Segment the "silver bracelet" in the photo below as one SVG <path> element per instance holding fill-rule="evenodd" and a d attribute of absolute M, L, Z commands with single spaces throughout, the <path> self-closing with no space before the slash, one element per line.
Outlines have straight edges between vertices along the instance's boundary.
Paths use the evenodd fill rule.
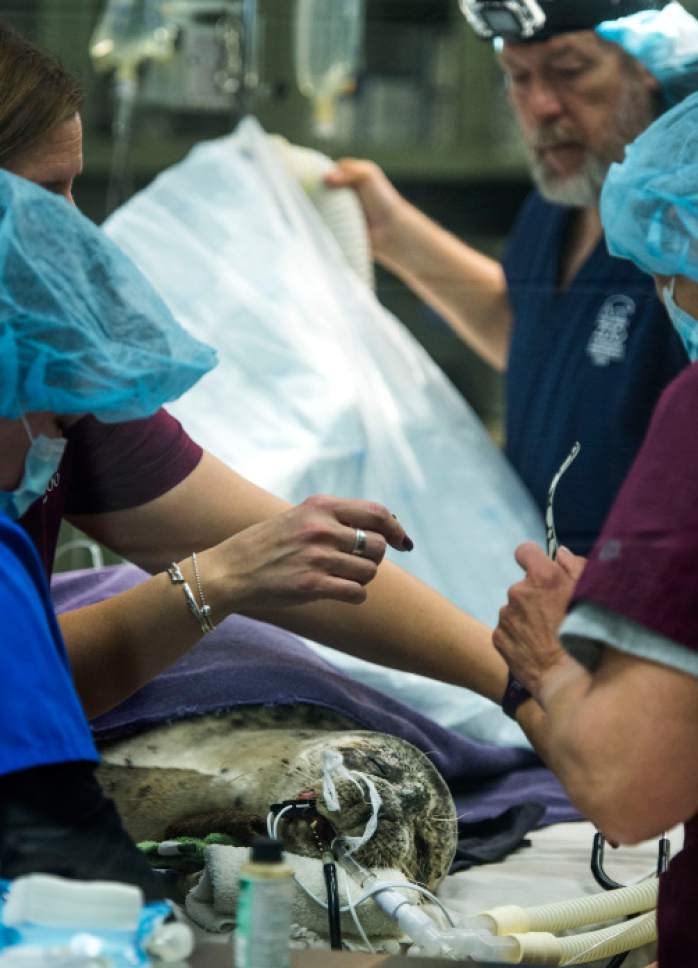
<path fill-rule="evenodd" d="M 201 581 L 196 553 L 193 551 L 191 556 L 194 574 L 199 597 L 199 609 L 204 622 L 207 626 L 207 631 L 213 631 L 215 627 L 212 622 L 211 617 L 212 612 L 211 608 L 208 604 L 204 593 Z"/>
<path fill-rule="evenodd" d="M 187 607 L 199 625 L 203 635 L 212 630 L 213 627 L 208 617 L 203 614 L 189 585 L 185 580 L 177 563 L 173 562 L 166 571 L 173 585 L 181 585 Z"/>

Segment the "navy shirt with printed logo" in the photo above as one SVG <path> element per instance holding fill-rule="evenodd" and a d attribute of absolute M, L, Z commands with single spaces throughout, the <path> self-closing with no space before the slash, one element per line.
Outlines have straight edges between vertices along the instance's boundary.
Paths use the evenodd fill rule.
<path fill-rule="evenodd" d="M 580 554 L 588 554 L 645 435 L 653 410 L 663 389 L 689 361 L 655 292 L 653 280 L 629 262 L 610 257 L 601 241 L 565 292 L 557 291 L 559 259 L 572 210 L 549 204 L 535 192 L 527 201 L 515 225 L 504 260 L 514 323 L 507 376 L 507 455 L 543 511 L 550 482 L 576 440 L 582 444 L 581 452 L 559 483 L 555 499 L 555 524 L 559 542 Z"/>

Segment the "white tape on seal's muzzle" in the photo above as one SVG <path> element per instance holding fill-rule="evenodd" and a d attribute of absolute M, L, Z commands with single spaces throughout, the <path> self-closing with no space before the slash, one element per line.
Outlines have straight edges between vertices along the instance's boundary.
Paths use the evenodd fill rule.
<path fill-rule="evenodd" d="M 344 764 L 342 753 L 336 750 L 326 750 L 323 755 L 323 798 L 328 810 L 332 812 L 338 812 L 341 808 L 334 778 L 344 779 L 354 784 L 363 795 L 363 791 L 360 780 L 364 783 L 368 791 L 372 811 L 363 833 L 360 837 L 343 836 L 339 838 L 347 849 L 347 853 L 351 855 L 357 851 L 373 837 L 377 829 L 379 811 L 382 804 L 382 800 L 371 777 L 361 771 L 350 771 Z"/>

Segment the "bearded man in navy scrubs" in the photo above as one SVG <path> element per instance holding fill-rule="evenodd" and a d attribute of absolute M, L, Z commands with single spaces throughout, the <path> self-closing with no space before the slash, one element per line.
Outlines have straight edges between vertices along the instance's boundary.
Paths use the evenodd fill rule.
<path fill-rule="evenodd" d="M 691 86 L 690 67 L 676 55 L 677 40 L 698 29 L 698 24 L 682 7 L 649 0 L 520 0 L 507 4 L 460 0 L 465 14 L 484 39 L 499 39 L 498 53 L 536 187 L 518 217 L 502 264 L 470 248 L 407 203 L 372 162 L 345 159 L 328 178 L 328 185 L 355 187 L 366 212 L 376 258 L 430 304 L 481 357 L 507 375 L 507 455 L 543 511 L 553 475 L 577 440 L 582 450 L 557 490 L 555 522 L 559 541 L 578 554 L 588 554 L 642 440 L 660 392 L 688 361 L 654 292 L 652 282 L 631 263 L 608 256 L 598 212 L 599 193 L 610 163 L 622 160 L 624 149 L 677 96 L 671 87 L 684 85 L 679 97 Z M 655 63 L 659 48 L 665 61 Z"/>

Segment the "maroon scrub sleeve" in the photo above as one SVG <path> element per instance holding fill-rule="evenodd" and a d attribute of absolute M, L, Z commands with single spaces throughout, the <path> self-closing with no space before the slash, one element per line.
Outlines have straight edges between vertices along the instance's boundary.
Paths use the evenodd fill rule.
<path fill-rule="evenodd" d="M 193 471 L 201 459 L 203 451 L 186 433 L 179 422 L 163 408 L 150 418 L 114 424 L 101 423 L 91 416 L 85 417 L 71 428 L 67 434 L 72 454 L 71 480 L 65 503 L 65 514 L 95 514 L 127 509 L 144 504 L 170 491 Z"/>
<path fill-rule="evenodd" d="M 96 514 L 127 509 L 146 503 L 170 491 L 195 469 L 203 454 L 203 449 L 189 437 L 175 418 L 162 409 L 150 418 L 114 424 L 101 423 L 90 415 L 83 418 L 66 431 L 67 445 L 61 465 L 42 498 L 34 503 L 20 522 L 35 544 L 48 575 L 52 573 L 60 526 L 64 515 Z"/>

